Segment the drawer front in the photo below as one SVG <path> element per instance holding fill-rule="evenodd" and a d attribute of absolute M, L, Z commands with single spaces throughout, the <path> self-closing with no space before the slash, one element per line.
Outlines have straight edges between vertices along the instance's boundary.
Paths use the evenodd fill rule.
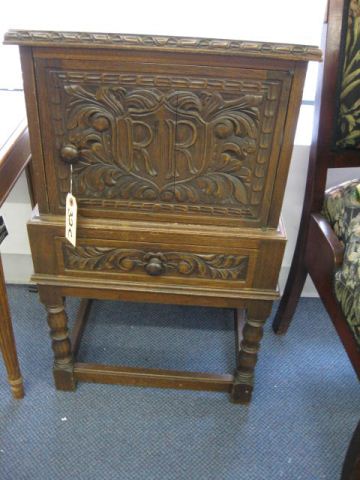
<path fill-rule="evenodd" d="M 280 151 L 287 105 L 292 77 L 290 71 L 223 67 L 161 65 L 154 63 L 142 63 L 122 62 L 120 55 L 111 61 L 37 58 L 36 65 L 41 125 L 50 208 L 53 213 L 62 213 L 70 185 L 70 163 L 73 164 L 72 182 L 82 215 L 185 222 L 208 224 L 256 226 L 267 224 Z"/>
<path fill-rule="evenodd" d="M 77 246 L 73 247 L 64 238 L 55 238 L 58 273 L 63 274 L 97 277 L 118 278 L 124 280 L 134 280 L 158 283 L 165 283 L 203 285 L 208 283 L 229 288 L 241 288 L 249 286 L 252 282 L 257 253 L 256 249 L 234 249 L 225 253 L 222 248 L 189 245 L 159 244 L 153 244 L 138 242 L 128 242 L 110 241 L 99 239 L 84 240 L 80 239 Z"/>

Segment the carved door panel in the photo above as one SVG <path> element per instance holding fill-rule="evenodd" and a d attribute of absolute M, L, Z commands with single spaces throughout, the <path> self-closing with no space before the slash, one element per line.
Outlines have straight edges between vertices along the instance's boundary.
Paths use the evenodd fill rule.
<path fill-rule="evenodd" d="M 44 97 L 40 111 L 43 134 L 47 176 L 54 187 L 48 192 L 51 209 L 54 213 L 62 212 L 70 182 L 70 162 L 73 166 L 73 187 L 82 215 L 100 215 L 121 218 L 205 223 L 213 223 L 215 216 L 217 224 L 252 225 L 266 225 L 280 151 L 286 109 L 292 77 L 288 71 L 249 70 L 240 68 L 215 68 L 186 66 L 186 77 L 179 66 L 162 66 L 151 64 L 117 63 L 116 67 L 105 62 L 87 62 L 82 66 L 75 60 L 62 61 L 37 59 L 39 95 Z"/>

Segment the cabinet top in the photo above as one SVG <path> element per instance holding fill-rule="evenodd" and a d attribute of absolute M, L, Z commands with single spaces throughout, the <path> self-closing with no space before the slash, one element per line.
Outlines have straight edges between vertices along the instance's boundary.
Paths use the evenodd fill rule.
<path fill-rule="evenodd" d="M 285 60 L 304 61 L 321 61 L 321 50 L 315 46 L 235 40 L 151 35 L 143 35 L 108 33 L 71 32 L 49 31 L 9 30 L 4 36 L 4 44 L 13 44 L 40 47 L 63 47 L 102 48 L 120 49 L 153 50 L 168 52 L 181 52 L 215 54 L 234 56 L 248 56 L 260 58 L 280 58 Z"/>

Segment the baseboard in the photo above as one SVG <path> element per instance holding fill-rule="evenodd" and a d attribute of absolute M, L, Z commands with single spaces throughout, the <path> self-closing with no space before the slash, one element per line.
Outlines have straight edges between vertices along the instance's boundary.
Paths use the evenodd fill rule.
<path fill-rule="evenodd" d="M 31 255 L 27 254 L 21 254 L 3 253 L 1 257 L 3 265 L 4 271 L 5 280 L 7 284 L 30 284 L 30 278 L 33 273 L 33 265 Z"/>

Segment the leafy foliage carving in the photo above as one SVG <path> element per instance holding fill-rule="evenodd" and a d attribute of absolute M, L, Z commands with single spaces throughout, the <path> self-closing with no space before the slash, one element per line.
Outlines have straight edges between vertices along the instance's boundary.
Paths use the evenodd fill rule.
<path fill-rule="evenodd" d="M 230 254 L 199 254 L 184 252 L 152 252 L 148 250 L 122 248 L 100 247 L 81 245 L 75 248 L 67 244 L 63 244 L 63 251 L 65 267 L 69 269 L 110 272 L 117 273 L 146 273 L 150 264 L 155 261 L 161 266 L 163 275 L 175 275 L 226 280 L 246 280 L 249 256 Z"/>
<path fill-rule="evenodd" d="M 249 193 L 251 178 L 251 163 L 254 159 L 259 131 L 260 109 L 264 99 L 262 94 L 245 94 L 226 100 L 219 92 L 178 90 L 162 91 L 156 88 L 128 88 L 107 85 L 83 86 L 76 83 L 64 86 L 68 98 L 67 107 L 67 120 L 64 129 L 67 133 L 64 140 L 77 148 L 80 153 L 80 160 L 74 168 L 77 192 L 80 197 L 170 202 L 190 204 L 246 205 L 250 202 Z M 164 122 L 168 136 L 168 149 L 165 153 L 161 147 L 151 150 L 151 146 L 162 140 L 156 138 L 157 116 L 168 115 Z M 188 127 L 191 139 L 179 142 L 176 122 Z M 176 165 L 186 159 L 180 175 Z M 160 173 L 164 166 L 168 170 L 166 175 Z M 202 160 L 195 165 L 194 157 Z M 134 139 L 135 134 L 141 138 Z"/>

